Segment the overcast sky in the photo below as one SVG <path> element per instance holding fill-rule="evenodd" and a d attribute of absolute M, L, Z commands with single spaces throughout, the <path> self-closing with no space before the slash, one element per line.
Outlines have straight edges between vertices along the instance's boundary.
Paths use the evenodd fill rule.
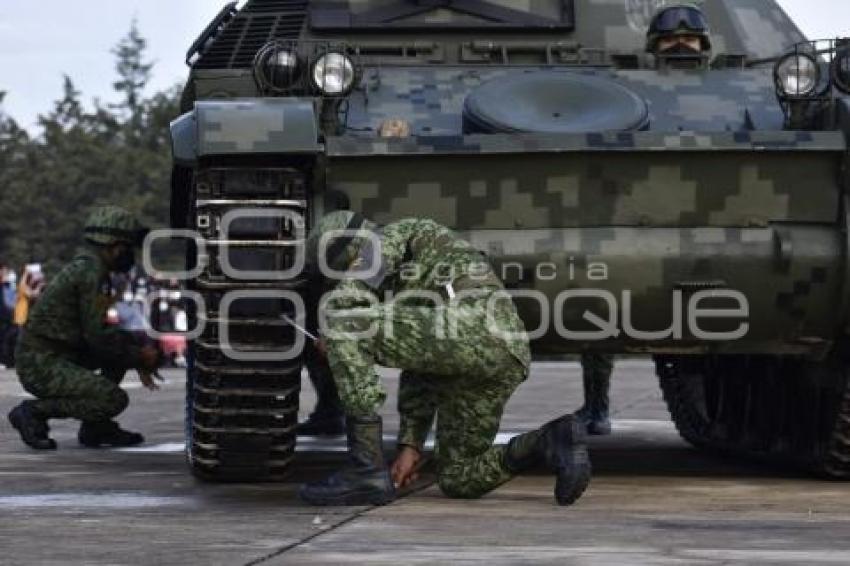
<path fill-rule="evenodd" d="M 2 0 L 3 9 L 0 13 L 0 89 L 9 91 L 3 108 L 23 125 L 32 126 L 38 113 L 48 110 L 60 92 L 63 73 L 72 76 L 87 101 L 97 97 L 108 102 L 114 97 L 111 87 L 114 76 L 114 59 L 109 50 L 128 32 L 130 21 L 135 17 L 142 33 L 149 41 L 149 56 L 156 61 L 152 90 L 164 88 L 187 78 L 184 55 L 192 41 L 226 2 L 222 0 Z M 779 0 L 809 37 L 833 37 L 850 34 L 850 0 Z"/>

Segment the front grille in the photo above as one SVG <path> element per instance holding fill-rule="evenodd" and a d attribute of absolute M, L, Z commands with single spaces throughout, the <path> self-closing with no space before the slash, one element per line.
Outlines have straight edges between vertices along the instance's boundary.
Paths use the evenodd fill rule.
<path fill-rule="evenodd" d="M 211 42 L 194 65 L 194 69 L 226 69 L 251 68 L 255 55 L 264 45 L 273 40 L 298 39 L 307 17 L 309 1 L 305 0 L 251 0 L 227 25 Z"/>

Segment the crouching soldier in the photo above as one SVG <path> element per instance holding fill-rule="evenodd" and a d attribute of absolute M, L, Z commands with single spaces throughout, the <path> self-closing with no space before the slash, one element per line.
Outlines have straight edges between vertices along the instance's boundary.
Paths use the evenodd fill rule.
<path fill-rule="evenodd" d="M 322 219 L 307 241 L 308 261 L 324 258 L 330 268 L 346 274 L 336 280 L 336 290 L 323 302 L 324 336 L 319 348 L 326 353 L 347 419 L 349 466 L 322 481 L 303 486 L 301 498 L 315 505 L 385 504 L 395 498 L 395 489 L 414 481 L 425 442 L 436 416 L 436 459 L 439 487 L 448 497 L 479 498 L 527 468 L 546 464 L 556 476 L 555 497 L 560 504 L 569 505 L 580 497 L 589 482 L 590 467 L 582 426 L 569 415 L 511 440 L 507 446 L 493 446 L 504 408 L 516 388 L 527 378 L 530 362 L 529 340 L 512 302 L 483 256 L 445 227 L 425 219 L 406 219 L 380 228 L 352 212 L 336 212 Z M 382 420 L 378 413 L 387 396 L 375 371 L 376 364 L 402 370 L 398 403 L 401 422 L 398 440 L 399 455 L 389 472 L 382 451 Z"/>
<path fill-rule="evenodd" d="M 156 389 L 154 378 L 160 354 L 155 347 L 139 345 L 131 334 L 107 324 L 107 312 L 114 300 L 110 282 L 110 272 L 128 272 L 135 262 L 135 248 L 141 244 L 145 232 L 129 212 L 117 207 L 103 207 L 95 210 L 85 224 L 86 248 L 53 278 L 31 313 L 17 353 L 19 378 L 25 390 L 37 398 L 22 403 L 10 412 L 9 419 L 27 445 L 35 449 L 47 450 L 56 448 L 56 442 L 49 437 L 48 419 L 74 418 L 82 422 L 78 436 L 79 442 L 86 447 L 131 446 L 144 442 L 142 435 L 122 430 L 114 420 L 128 406 L 128 396 L 119 386 L 127 369 L 136 368 L 143 384 L 150 389 Z"/>

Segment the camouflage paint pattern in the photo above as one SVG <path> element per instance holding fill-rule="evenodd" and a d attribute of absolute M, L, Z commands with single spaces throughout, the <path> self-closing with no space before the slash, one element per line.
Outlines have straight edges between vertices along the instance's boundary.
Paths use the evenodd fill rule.
<path fill-rule="evenodd" d="M 548 354 L 578 353 L 588 347 L 612 351 L 667 352 L 716 350 L 721 352 L 806 353 L 828 346 L 847 317 L 840 307 L 847 283 L 845 221 L 841 215 L 849 124 L 820 131 L 787 131 L 769 63 L 747 67 L 747 62 L 780 55 L 804 36 L 774 0 L 697 0 L 711 26 L 713 67 L 699 70 L 660 70 L 644 50 L 650 17 L 668 0 L 575 0 L 574 28 L 515 32 L 486 27 L 472 14 L 441 5 L 381 30 L 322 31 L 310 28 L 309 13 L 301 14 L 300 41 L 346 41 L 360 56 L 362 82 L 339 111 L 344 133 L 319 132 L 310 206 L 316 219 L 332 195 L 343 194 L 353 209 L 384 225 L 409 216 L 427 217 L 459 231 L 487 256 L 510 290 L 542 292 L 551 302 L 565 291 L 588 288 L 632 296 L 633 326 L 649 331 L 669 326 L 675 292 L 681 291 L 685 302 L 700 289 L 729 289 L 743 292 L 750 304 L 750 330 L 743 341 L 705 344 L 689 335 L 680 340 L 633 340 L 623 336 L 592 345 L 564 339 L 553 330 L 534 340 L 537 352 Z M 624 87 L 646 102 L 651 117 L 645 132 L 592 132 L 571 135 L 515 134 L 468 135 L 464 128 L 464 105 L 469 93 L 501 78 L 543 71 L 598 78 Z M 304 104 L 304 97 L 264 98 L 258 91 L 249 65 L 239 65 L 235 56 L 219 68 L 200 65 L 193 71 L 190 95 L 199 104 Z M 198 140 L 213 139 L 214 152 L 251 157 L 267 150 L 275 125 L 248 132 L 234 114 L 221 113 L 198 122 Z M 492 0 L 501 7 L 555 19 L 562 2 L 554 0 Z M 581 330 L 586 309 L 603 315 L 604 306 L 574 300 L 561 313 L 568 328 Z M 366 0 L 314 1 L 310 7 L 347 8 L 357 16 L 384 4 Z M 380 123 L 399 118 L 409 122 L 411 137 L 388 140 L 377 136 Z M 243 9 L 246 27 L 272 8 L 265 0 L 252 0 Z M 519 312 L 530 329 L 545 316 L 533 303 L 518 299 Z M 606 263 L 608 276 L 601 280 L 588 277 L 594 263 Z M 549 276 L 535 272 L 542 262 Z"/>
<path fill-rule="evenodd" d="M 185 115 L 173 124 L 175 172 L 176 227 L 199 228 L 208 241 L 220 237 L 215 217 L 203 201 L 214 196 L 248 208 L 271 193 L 261 179 L 273 168 L 288 168 L 297 181 L 280 183 L 271 194 L 296 202 L 311 227 L 325 212 L 348 206 L 384 225 L 409 217 L 430 218 L 457 231 L 487 257 L 516 299 L 516 307 L 539 355 L 600 352 L 818 354 L 826 351 L 850 320 L 847 176 L 848 96 L 835 90 L 837 115 L 817 132 L 787 131 L 785 114 L 777 99 L 770 60 L 805 38 L 775 0 L 696 0 L 711 26 L 711 65 L 694 71 L 669 70 L 644 51 L 650 17 L 673 0 L 487 0 L 516 20 L 501 28 L 470 10 L 408 2 L 415 14 L 368 29 L 315 29 L 311 8 L 343 10 L 351 22 L 392 5 L 404 9 L 403 0 L 313 0 L 309 3 L 248 0 L 225 26 L 204 39 L 181 103 Z M 492 387 L 454 389 L 410 352 L 424 350 L 433 364 L 467 361 L 429 353 L 440 344 L 392 342 L 381 352 L 375 340 L 334 342 L 350 385 L 340 391 L 357 410 L 370 411 L 384 399 L 372 368 L 381 354 L 398 365 L 415 364 L 404 375 L 405 439 L 418 443 L 436 413 L 452 414 L 453 408 L 437 404 L 467 397 L 454 422 L 475 421 L 441 432 L 443 488 L 454 495 L 476 496 L 506 478 L 490 442 L 504 402 L 518 378 L 491 380 Z M 649 113 L 645 131 L 585 131 L 577 135 L 473 135 L 475 122 L 463 116 L 468 95 L 496 80 L 521 84 L 525 72 L 588 76 L 630 91 Z M 748 334 L 741 340 L 708 343 L 686 332 L 680 338 L 634 339 L 624 333 L 601 342 L 566 338 L 553 328 L 538 334 L 539 324 L 559 316 L 570 330 L 588 330 L 584 314 L 616 315 L 622 329 L 628 312 L 633 326 L 646 332 L 669 328 L 677 296 L 686 304 L 698 291 L 741 291 L 750 303 Z M 259 89 L 252 66 L 261 47 L 271 41 L 347 46 L 363 76 L 359 86 L 337 107 L 310 87 L 271 97 Z M 358 326 L 393 315 L 412 336 L 427 336 L 435 323 L 434 310 L 417 304 L 391 314 L 382 306 L 355 312 L 333 324 Z M 193 462 L 209 462 L 227 472 L 242 473 L 243 447 L 254 439 L 237 436 L 239 451 L 228 457 L 222 441 L 194 427 L 205 443 L 192 446 Z M 265 368 L 221 359 L 199 341 L 199 360 L 216 360 L 197 374 L 218 384 L 218 373 L 245 375 Z M 214 306 L 219 293 L 248 286 L 220 276 L 215 253 L 209 255 L 215 285 L 199 286 Z M 552 306 L 566 292 L 595 289 L 614 296 L 613 307 L 600 299 L 573 300 Z M 406 120 L 409 138 L 383 139 L 378 130 L 388 120 Z M 564 6 L 575 10 L 557 26 L 530 29 L 516 23 L 562 18 Z M 265 319 L 245 328 L 257 347 L 266 345 Z M 275 436 L 271 427 L 264 438 L 291 454 L 294 438 Z M 256 459 L 269 467 L 274 460 L 262 444 Z M 444 398 L 422 396 L 432 380 Z M 258 390 L 252 413 L 263 412 L 266 402 Z M 607 116 L 620 110 L 603 104 L 592 110 Z M 550 304 L 543 306 L 527 297 L 536 291 Z M 504 349 L 488 345 L 486 355 L 504 355 Z M 237 435 L 245 431 L 238 425 L 219 429 Z M 259 259 L 262 250 L 244 249 L 244 255 Z M 530 107 L 507 98 L 505 106 Z M 211 192 L 209 178 L 222 179 Z M 273 285 L 297 287 L 297 280 Z M 461 345 L 477 345 L 474 335 Z M 473 371 L 463 379 L 483 379 Z M 463 462 L 456 471 L 447 460 Z M 248 408 L 227 408 L 236 415 Z"/>
<path fill-rule="evenodd" d="M 741 132 L 751 129 L 782 130 L 783 115 L 776 101 L 771 67 L 745 71 L 725 69 L 705 72 L 672 70 L 658 71 L 654 69 L 616 70 L 574 67 L 576 68 L 548 68 L 548 72 L 601 77 L 626 87 L 646 101 L 650 111 L 650 129 L 659 132 L 695 131 L 706 132 Z M 356 131 L 375 132 L 382 121 L 396 117 L 403 117 L 410 122 L 413 134 L 421 136 L 451 136 L 461 134 L 464 102 L 471 91 L 504 76 L 536 72 L 545 67 L 516 68 L 512 67 L 472 68 L 464 67 L 430 67 L 365 69 L 364 80 L 367 90 L 353 94 L 350 98 L 349 125 Z"/>
<path fill-rule="evenodd" d="M 195 115 L 198 156 L 234 154 L 307 153 L 318 151 L 318 133 L 312 101 L 296 99 L 269 99 L 271 100 L 199 102 L 196 106 Z M 191 129 L 182 130 L 183 136 L 192 135 Z"/>
<path fill-rule="evenodd" d="M 24 388 L 38 399 L 37 406 L 46 414 L 56 418 L 73 418 L 96 421 L 113 418 L 127 407 L 128 397 L 118 386 L 127 368 L 141 367 L 140 349 L 132 335 L 106 324 L 107 312 L 114 302 L 107 269 L 94 251 L 86 250 L 67 265 L 52 279 L 31 312 L 17 354 L 17 373 Z M 94 373 L 95 368 L 105 370 L 103 376 Z"/>
<path fill-rule="evenodd" d="M 502 463 L 503 448 L 492 447 L 506 402 L 527 374 L 527 365 L 520 362 L 500 339 L 486 333 L 486 305 L 489 295 L 475 301 L 466 301 L 453 307 L 433 308 L 386 304 L 368 309 L 343 310 L 332 313 L 328 343 L 328 357 L 344 409 L 350 414 L 373 415 L 386 399 L 386 394 L 375 371 L 375 364 L 404 370 L 398 401 L 401 423 L 399 443 L 420 447 L 437 416 L 437 461 L 440 487 L 450 496 L 479 497 L 510 478 Z M 390 320 L 394 329 L 390 338 L 382 325 L 375 339 L 346 338 L 345 334 L 362 329 L 365 321 Z M 458 339 L 434 339 L 437 326 L 450 318 L 458 325 Z M 519 324 L 513 306 L 503 302 L 505 312 L 495 317 L 507 328 Z"/>
<path fill-rule="evenodd" d="M 26 347 L 21 349 L 17 362 L 17 368 L 21 383 L 26 391 L 36 397 L 34 408 L 41 414 L 49 418 L 72 418 L 84 421 L 99 422 L 113 419 L 125 410 L 129 402 L 128 396 L 119 385 L 124 375 L 124 370 L 107 371 L 104 375 L 99 375 L 68 358 L 34 348 Z"/>
<path fill-rule="evenodd" d="M 30 313 L 21 347 L 22 350 L 48 351 L 53 354 L 88 358 L 95 361 L 97 367 L 141 367 L 140 348 L 132 335 L 117 328 L 107 325 L 107 311 L 115 302 L 107 268 L 94 250 L 86 249 L 60 271 L 49 283 Z"/>
<path fill-rule="evenodd" d="M 330 144 L 329 187 L 347 194 L 354 208 L 382 223 L 414 214 L 425 215 L 460 230 L 559 228 L 573 226 L 764 226 L 771 222 L 792 221 L 834 223 L 840 191 L 835 173 L 847 147 L 840 134 L 781 132 L 771 138 L 766 135 L 729 134 L 712 137 L 694 133 L 660 134 L 563 135 L 544 139 L 500 135 L 373 141 L 361 149 L 353 139 Z M 800 172 L 806 171 L 807 183 L 799 183 Z M 416 143 L 420 150 L 408 151 Z"/>
<path fill-rule="evenodd" d="M 102 206 L 94 209 L 90 214 L 85 223 L 84 230 L 86 241 L 100 245 L 111 245 L 117 243 L 122 243 L 132 246 L 140 246 L 147 231 L 131 213 L 125 209 L 115 206 Z"/>
<path fill-rule="evenodd" d="M 448 297 L 439 305 L 422 304 L 422 298 L 411 297 L 361 303 L 355 294 L 444 290 L 447 283 L 468 281 L 472 262 L 480 262 L 468 244 L 432 221 L 409 219 L 385 227 L 381 235 L 382 283 L 370 286 L 360 280 L 343 279 L 336 288 L 347 295 L 328 303 L 326 337 L 329 362 L 345 413 L 364 418 L 375 414 L 387 398 L 375 369 L 376 364 L 403 370 L 398 403 L 401 420 L 399 443 L 420 449 L 437 415 L 437 459 L 441 489 L 452 497 L 479 497 L 511 477 L 502 462 L 503 449 L 492 446 L 507 399 L 526 377 L 530 361 L 528 342 L 513 304 L 507 296 L 499 300 L 500 284 L 491 278 L 476 288 L 474 295 Z M 441 281 L 435 268 L 439 263 L 455 266 L 454 277 Z M 403 280 L 400 273 L 420 273 L 422 277 Z M 505 337 L 491 330 L 491 321 L 499 331 L 512 334 Z M 373 325 L 375 332 L 366 337 L 359 335 Z M 488 302 L 495 306 L 488 319 Z"/>

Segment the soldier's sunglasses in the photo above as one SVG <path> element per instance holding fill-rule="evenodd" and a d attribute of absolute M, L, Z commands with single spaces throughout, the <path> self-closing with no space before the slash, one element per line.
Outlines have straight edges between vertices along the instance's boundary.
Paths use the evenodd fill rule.
<path fill-rule="evenodd" d="M 678 30 L 682 28 L 696 32 L 703 32 L 707 31 L 708 27 L 705 17 L 699 10 L 693 8 L 679 7 L 673 7 L 662 11 L 654 20 L 650 31 L 654 33 L 670 33 Z"/>

